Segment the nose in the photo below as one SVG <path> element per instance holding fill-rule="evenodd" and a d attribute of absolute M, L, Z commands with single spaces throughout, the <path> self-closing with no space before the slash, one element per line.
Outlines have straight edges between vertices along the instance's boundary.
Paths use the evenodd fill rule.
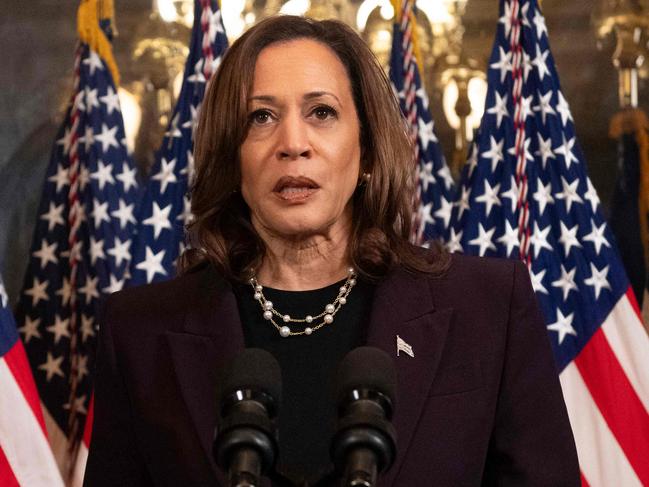
<path fill-rule="evenodd" d="M 287 114 L 280 123 L 279 140 L 277 151 L 277 157 L 281 160 L 294 160 L 300 158 L 311 158 L 312 150 L 310 143 L 307 124 L 299 114 Z"/>

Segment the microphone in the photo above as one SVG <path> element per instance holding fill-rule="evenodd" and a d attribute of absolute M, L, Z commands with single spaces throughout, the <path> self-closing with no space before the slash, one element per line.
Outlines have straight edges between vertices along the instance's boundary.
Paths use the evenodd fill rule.
<path fill-rule="evenodd" d="M 390 468 L 396 455 L 396 433 L 391 421 L 395 400 L 396 382 L 396 371 L 392 360 L 384 351 L 371 347 L 359 347 L 348 353 L 339 365 L 337 381 L 338 427 L 332 441 L 330 451 L 332 459 L 337 471 L 342 474 L 344 487 L 371 487 L 375 485 L 379 473 Z"/>
<path fill-rule="evenodd" d="M 268 351 L 249 347 L 233 359 L 221 377 L 219 409 L 219 422 L 213 443 L 213 453 L 216 463 L 228 473 L 229 485 L 233 487 L 259 487 L 260 477 L 274 466 L 278 451 L 276 420 L 281 397 L 281 373 L 279 364 Z"/>

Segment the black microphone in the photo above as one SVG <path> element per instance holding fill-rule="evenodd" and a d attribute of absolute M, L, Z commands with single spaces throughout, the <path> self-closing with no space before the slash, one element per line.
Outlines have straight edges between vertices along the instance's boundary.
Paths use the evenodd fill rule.
<path fill-rule="evenodd" d="M 213 453 L 216 463 L 228 473 L 230 487 L 255 487 L 259 485 L 260 477 L 274 466 L 278 451 L 276 420 L 281 397 L 281 372 L 279 364 L 269 352 L 261 349 L 250 348 L 243 351 L 225 369 L 221 377 L 219 408 L 219 419 L 213 445 Z"/>
<path fill-rule="evenodd" d="M 391 421 L 395 401 L 396 381 L 396 372 L 392 359 L 384 351 L 371 347 L 360 347 L 349 352 L 339 365 L 337 383 L 338 424 L 337 431 L 332 440 L 330 453 L 336 469 L 342 476 L 344 487 L 371 487 L 375 485 L 378 475 L 389 468 L 392 464 L 396 455 L 396 433 Z"/>

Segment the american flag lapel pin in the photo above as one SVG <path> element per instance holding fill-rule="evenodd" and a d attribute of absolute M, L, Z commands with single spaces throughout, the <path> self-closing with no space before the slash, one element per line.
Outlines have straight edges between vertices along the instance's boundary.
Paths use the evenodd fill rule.
<path fill-rule="evenodd" d="M 396 337 L 396 355 L 399 356 L 400 352 L 403 352 L 409 356 L 414 358 L 414 352 L 412 346 L 410 345 L 405 341 L 398 335 Z"/>

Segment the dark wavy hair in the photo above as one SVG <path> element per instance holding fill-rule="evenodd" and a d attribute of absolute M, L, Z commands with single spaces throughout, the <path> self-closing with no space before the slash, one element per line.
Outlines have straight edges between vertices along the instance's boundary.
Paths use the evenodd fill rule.
<path fill-rule="evenodd" d="M 389 81 L 373 54 L 363 40 L 346 24 L 333 20 L 318 21 L 296 16 L 275 16 L 261 21 L 241 36 L 229 49 L 208 88 L 202 106 L 194 147 L 196 175 L 192 190 L 191 208 L 195 218 L 188 227 L 189 248 L 180 258 L 179 269 L 182 274 L 201 262 L 210 261 L 225 278 L 241 281 L 248 279 L 260 266 L 265 253 L 265 244 L 251 224 L 249 210 L 240 193 L 240 148 L 247 135 L 248 123 L 248 96 L 252 88 L 255 65 L 260 52 L 269 45 L 299 39 L 312 39 L 329 47 L 345 67 L 351 82 L 352 94 L 359 119 L 362 171 L 372 174 L 369 181 L 360 185 L 353 195 L 352 233 L 347 251 L 351 263 L 366 279 L 377 280 L 398 264 L 413 272 L 439 273 L 447 266 L 448 255 L 438 247 L 435 252 L 423 252 L 408 242 L 412 224 L 412 197 L 415 191 L 413 153 L 403 118 Z"/>

